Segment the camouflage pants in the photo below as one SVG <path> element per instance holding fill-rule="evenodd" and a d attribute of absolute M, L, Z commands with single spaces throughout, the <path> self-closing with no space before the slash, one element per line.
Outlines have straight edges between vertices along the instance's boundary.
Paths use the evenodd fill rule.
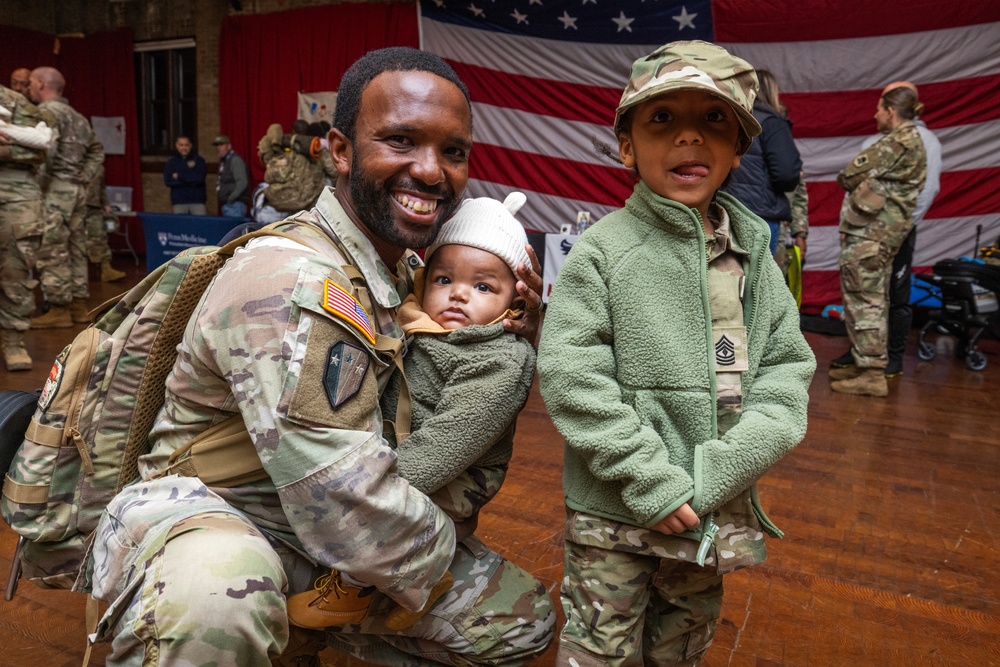
<path fill-rule="evenodd" d="M 105 261 L 110 261 L 112 256 L 108 241 L 108 233 L 103 209 L 87 206 L 85 217 L 85 226 L 87 242 L 87 255 L 90 262 L 98 265 Z"/>
<path fill-rule="evenodd" d="M 52 179 L 45 197 L 45 231 L 36 261 L 36 266 L 46 299 L 55 305 L 67 305 L 75 298 L 88 298 L 88 271 L 87 238 L 85 220 L 84 187 L 57 179 Z"/>
<path fill-rule="evenodd" d="M 30 277 L 41 239 L 42 227 L 40 193 L 36 198 L 0 202 L 0 329 L 25 331 L 30 327 L 29 317 L 35 306 L 34 289 L 38 282 Z"/>
<path fill-rule="evenodd" d="M 561 635 L 556 665 L 573 667 L 674 666 L 696 665 L 711 642 L 722 605 L 722 576 L 717 574 L 714 567 L 701 567 L 696 564 L 677 560 L 608 550 L 567 541 L 565 547 L 565 568 L 561 597 L 567 620 Z"/>
<path fill-rule="evenodd" d="M 265 537 L 255 525 L 194 479 L 172 477 L 127 488 L 114 499 L 98 526 L 92 557 L 94 597 L 111 603 L 98 628 L 97 640 L 113 642 L 107 665 L 200 664 L 266 666 L 287 647 L 289 630 L 285 609 L 286 596 L 309 589 L 320 571 L 296 552 Z M 377 594 L 368 618 L 359 625 L 331 629 L 325 634 L 328 645 L 373 662 L 391 665 L 419 665 L 437 662 L 456 665 L 519 665 L 545 649 L 552 639 L 555 614 L 543 584 L 473 539 L 459 545 L 451 568 L 456 583 L 418 624 L 398 633 L 383 626 L 384 613 L 396 603 Z"/>
<path fill-rule="evenodd" d="M 884 243 L 848 234 L 841 246 L 839 262 L 841 290 L 844 304 L 845 323 L 857 367 L 864 369 L 883 369 L 887 366 L 888 326 L 888 294 L 892 261 L 895 251 Z"/>

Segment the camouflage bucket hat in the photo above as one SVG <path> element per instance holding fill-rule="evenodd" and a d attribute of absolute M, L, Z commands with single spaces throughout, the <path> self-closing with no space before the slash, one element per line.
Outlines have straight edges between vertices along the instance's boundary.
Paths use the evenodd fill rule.
<path fill-rule="evenodd" d="M 743 59 L 734 56 L 721 47 L 708 42 L 694 40 L 673 42 L 660 47 L 650 54 L 635 61 L 632 66 L 629 80 L 616 111 L 614 129 L 618 133 L 621 117 L 626 110 L 648 99 L 670 91 L 686 89 L 703 90 L 727 102 L 737 113 L 739 122 L 745 136 L 741 141 L 744 151 L 753 137 L 761 133 L 761 127 L 752 114 L 753 103 L 759 89 L 759 82 L 753 66 Z"/>

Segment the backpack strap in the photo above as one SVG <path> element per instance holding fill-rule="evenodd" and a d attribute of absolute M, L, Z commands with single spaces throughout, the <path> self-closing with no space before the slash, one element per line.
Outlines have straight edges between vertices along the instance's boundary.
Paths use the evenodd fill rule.
<path fill-rule="evenodd" d="M 375 351 L 389 358 L 399 371 L 401 378 L 400 392 L 394 421 L 389 422 L 395 431 L 397 443 L 403 442 L 410 434 L 412 406 L 410 394 L 403 364 L 403 340 L 375 332 L 376 340 Z M 340 268 L 350 280 L 360 303 L 369 313 L 375 313 L 364 275 L 354 265 L 345 265 Z"/>

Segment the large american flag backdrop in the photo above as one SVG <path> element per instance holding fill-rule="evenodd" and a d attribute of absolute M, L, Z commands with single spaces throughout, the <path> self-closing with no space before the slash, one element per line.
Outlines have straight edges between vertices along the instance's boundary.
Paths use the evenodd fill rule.
<path fill-rule="evenodd" d="M 1000 0 L 946 3 L 935 1 L 713 0 L 419 0 L 421 48 L 444 56 L 469 86 L 473 103 L 475 147 L 471 158 L 469 195 L 502 198 L 513 188 L 528 193 L 528 202 L 519 215 L 527 228 L 555 232 L 563 222 L 575 222 L 577 210 L 589 210 L 594 220 L 622 204 L 634 185 L 628 172 L 594 151 L 594 139 L 615 145 L 610 125 L 632 61 L 664 43 L 682 38 L 717 41 L 758 67 L 771 70 L 778 79 L 804 165 L 810 201 L 810 223 L 803 306 L 808 310 L 839 302 L 837 221 L 843 195 L 834 177 L 860 151 L 863 140 L 875 132 L 874 111 L 883 85 L 902 78 L 918 84 L 926 110 L 923 118 L 944 146 L 941 190 L 920 228 L 915 264 L 926 267 L 938 259 L 972 254 L 979 224 L 984 243 L 1000 236 Z"/>

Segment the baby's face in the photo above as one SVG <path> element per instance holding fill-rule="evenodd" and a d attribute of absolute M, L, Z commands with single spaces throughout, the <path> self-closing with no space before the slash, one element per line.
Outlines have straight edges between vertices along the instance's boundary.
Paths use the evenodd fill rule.
<path fill-rule="evenodd" d="M 446 329 L 456 329 L 475 324 L 487 324 L 497 319 L 510 307 L 516 295 L 514 276 L 507 264 L 494 254 L 470 246 L 451 244 L 439 247 L 432 257 L 425 278 L 423 309 L 433 320 Z"/>

